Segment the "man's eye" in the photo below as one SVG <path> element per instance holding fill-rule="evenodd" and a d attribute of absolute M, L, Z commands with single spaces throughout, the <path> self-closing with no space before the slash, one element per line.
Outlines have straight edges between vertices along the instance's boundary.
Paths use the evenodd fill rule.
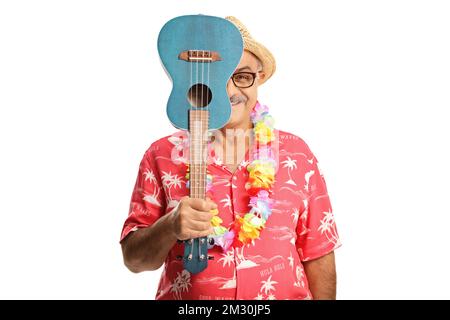
<path fill-rule="evenodd" d="M 250 78 L 250 76 L 246 75 L 236 75 L 236 79 L 239 80 L 249 80 Z"/>

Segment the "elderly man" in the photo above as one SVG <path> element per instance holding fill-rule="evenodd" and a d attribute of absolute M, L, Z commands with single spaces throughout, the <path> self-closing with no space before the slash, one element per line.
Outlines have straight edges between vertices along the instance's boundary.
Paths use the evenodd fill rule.
<path fill-rule="evenodd" d="M 152 144 L 143 156 L 131 201 L 130 211 L 122 232 L 121 242 L 125 264 L 133 273 L 157 269 L 165 264 L 155 299 L 336 299 L 336 279 L 334 251 L 340 244 L 325 183 L 316 158 L 303 140 L 293 134 L 273 128 L 273 120 L 266 107 L 257 100 L 258 87 L 269 79 L 275 71 L 275 59 L 266 47 L 255 41 L 243 24 L 234 17 L 226 17 L 239 28 L 244 41 L 244 52 L 240 62 L 226 87 L 233 110 L 230 120 L 210 144 L 210 161 L 207 167 L 211 186 L 206 200 L 188 197 L 187 166 L 182 164 L 183 159 L 174 159 L 172 150 L 182 148 L 186 140 L 178 134 L 162 138 Z M 185 270 L 179 258 L 183 253 L 183 244 L 178 240 L 209 236 L 216 241 L 207 254 L 214 258 L 202 273 L 192 274 Z M 238 143 L 236 136 L 228 132 L 247 132 Z M 255 154 L 265 154 L 264 158 L 253 159 Z"/>

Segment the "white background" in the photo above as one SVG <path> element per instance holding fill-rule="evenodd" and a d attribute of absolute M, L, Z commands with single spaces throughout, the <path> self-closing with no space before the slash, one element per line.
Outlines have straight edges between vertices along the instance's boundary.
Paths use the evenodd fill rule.
<path fill-rule="evenodd" d="M 338 299 L 413 299 L 450 298 L 450 262 L 448 246 L 450 163 L 448 113 L 450 106 L 450 4 L 446 1 L 179 1 L 0 1 L 0 3 L 0 290 L 0 298 L 115 298 L 154 299 L 160 272 L 133 274 L 123 266 L 119 238 L 142 155 L 152 141 L 174 131 L 165 114 L 165 105 L 172 85 L 160 65 L 156 47 L 158 32 L 164 23 L 174 16 L 200 13 L 220 16 L 235 15 L 247 25 L 254 37 L 271 49 L 278 62 L 277 73 L 260 90 L 260 100 L 270 106 L 279 128 L 302 136 L 317 156 L 325 174 L 343 245 L 337 252 Z"/>

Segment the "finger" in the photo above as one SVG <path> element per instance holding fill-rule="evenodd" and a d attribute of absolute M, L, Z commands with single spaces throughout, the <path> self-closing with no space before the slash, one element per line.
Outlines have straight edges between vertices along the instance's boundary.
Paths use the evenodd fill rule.
<path fill-rule="evenodd" d="M 203 232 L 208 230 L 212 227 L 211 226 L 210 222 L 201 222 L 193 220 L 188 222 L 187 222 L 186 226 L 189 230 L 187 231 Z"/>
<path fill-rule="evenodd" d="M 194 238 L 206 237 L 207 236 L 214 233 L 214 230 L 215 229 L 211 228 L 207 230 L 202 232 L 193 232 L 192 234 Z"/>
<path fill-rule="evenodd" d="M 181 198 L 180 199 L 179 201 L 180 203 L 189 202 L 190 198 L 189 196 L 184 196 Z"/>
<path fill-rule="evenodd" d="M 217 204 L 216 204 L 211 200 L 208 201 L 203 199 L 197 198 L 191 198 L 189 202 L 191 208 L 201 211 L 208 211 L 212 209 L 216 209 L 217 208 Z"/>
<path fill-rule="evenodd" d="M 194 209 L 190 208 L 191 213 L 189 217 L 193 220 L 203 222 L 210 222 L 212 218 L 214 215 L 210 212 L 201 211 Z"/>

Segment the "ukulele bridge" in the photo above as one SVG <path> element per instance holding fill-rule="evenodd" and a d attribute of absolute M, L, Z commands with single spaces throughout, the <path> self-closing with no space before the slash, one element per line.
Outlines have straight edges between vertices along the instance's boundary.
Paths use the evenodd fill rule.
<path fill-rule="evenodd" d="M 214 51 L 202 50 L 186 50 L 188 51 L 184 51 L 179 54 L 178 59 L 183 60 L 189 62 L 197 62 L 210 63 L 222 60 L 218 52 Z"/>

